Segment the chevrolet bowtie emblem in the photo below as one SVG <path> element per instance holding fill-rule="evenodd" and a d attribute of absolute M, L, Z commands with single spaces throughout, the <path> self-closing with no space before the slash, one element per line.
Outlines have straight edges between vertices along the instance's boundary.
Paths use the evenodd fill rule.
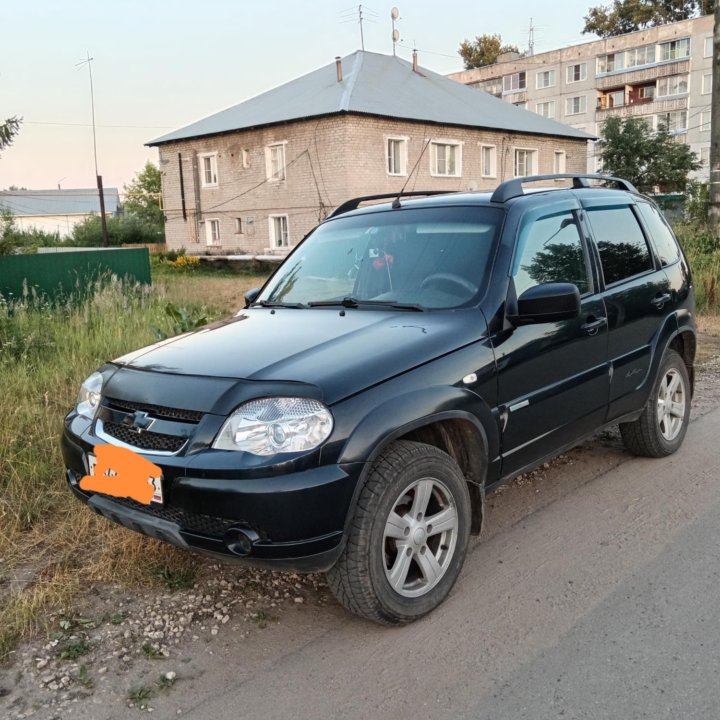
<path fill-rule="evenodd" d="M 154 424 L 155 420 L 149 417 L 148 413 L 141 411 L 137 411 L 131 415 L 129 415 L 123 420 L 123 424 L 133 431 L 139 434 L 149 429 Z"/>

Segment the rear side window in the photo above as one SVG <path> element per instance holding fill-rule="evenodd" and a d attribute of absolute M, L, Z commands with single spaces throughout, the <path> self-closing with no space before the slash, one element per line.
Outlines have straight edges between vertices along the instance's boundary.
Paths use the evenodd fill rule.
<path fill-rule="evenodd" d="M 628 205 L 602 208 L 589 208 L 587 213 L 599 251 L 606 286 L 655 269 L 646 240 L 636 217 Z"/>
<path fill-rule="evenodd" d="M 671 265 L 679 259 L 680 253 L 678 246 L 672 233 L 664 219 L 656 208 L 646 203 L 638 203 L 637 207 L 639 208 L 641 216 L 648 228 L 663 267 Z"/>

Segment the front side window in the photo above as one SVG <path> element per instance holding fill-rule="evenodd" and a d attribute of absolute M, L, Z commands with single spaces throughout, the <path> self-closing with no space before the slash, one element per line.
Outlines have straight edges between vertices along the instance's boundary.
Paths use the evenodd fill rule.
<path fill-rule="evenodd" d="M 536 151 L 527 149 L 516 149 L 514 153 L 514 173 L 515 177 L 527 177 L 532 175 L 536 172 L 535 163 Z"/>
<path fill-rule="evenodd" d="M 661 263 L 664 267 L 672 264 L 678 260 L 680 256 L 680 252 L 676 241 L 670 229 L 658 210 L 653 206 L 644 202 L 639 202 L 637 206 L 640 212 L 641 216 L 649 230 L 659 257 Z"/>
<path fill-rule="evenodd" d="M 675 60 L 689 57 L 690 53 L 690 41 L 689 37 L 684 39 L 667 42 L 660 45 L 660 60 L 663 61 Z"/>
<path fill-rule="evenodd" d="M 404 139 L 391 138 L 387 140 L 387 173 L 390 175 L 405 175 L 407 163 L 407 141 Z"/>
<path fill-rule="evenodd" d="M 199 156 L 200 165 L 201 183 L 202 187 L 215 187 L 218 185 L 217 164 L 217 156 L 216 152 L 211 154 L 204 154 Z"/>
<path fill-rule="evenodd" d="M 461 176 L 460 163 L 460 145 L 454 143 L 432 142 L 431 163 L 431 174 L 439 176 Z"/>
<path fill-rule="evenodd" d="M 277 248 L 281 248 L 288 247 L 289 243 L 288 236 L 288 215 L 276 215 L 269 218 L 270 226 L 270 236 L 272 247 Z"/>
<path fill-rule="evenodd" d="M 566 100 L 566 115 L 580 114 L 586 112 L 587 99 L 585 95 L 568 98 Z"/>
<path fill-rule="evenodd" d="M 273 181 L 281 181 L 286 179 L 285 143 L 271 145 L 266 148 L 266 163 L 267 179 Z"/>
<path fill-rule="evenodd" d="M 587 213 L 600 255 L 605 284 L 610 285 L 654 269 L 653 263 L 647 243 L 636 217 L 629 205 L 603 208 L 589 208 Z"/>
<path fill-rule="evenodd" d="M 496 146 L 481 146 L 481 175 L 484 177 L 496 177 L 497 172 L 496 169 Z"/>
<path fill-rule="evenodd" d="M 567 67 L 567 83 L 579 82 L 585 80 L 587 76 L 587 63 L 578 63 Z"/>
<path fill-rule="evenodd" d="M 540 284 L 559 282 L 574 283 L 582 294 L 590 290 L 586 260 L 579 228 L 575 217 L 572 212 L 562 212 L 527 222 L 520 231 L 512 272 L 516 293 L 518 297 L 526 290 Z"/>
<path fill-rule="evenodd" d="M 304 241 L 276 272 L 259 298 L 268 303 L 291 303 L 305 306 L 345 304 L 349 312 L 375 306 L 411 305 L 431 309 L 459 307 L 470 302 L 485 288 L 491 262 L 504 215 L 501 209 L 486 207 L 445 207 L 439 208 L 404 208 L 402 212 L 381 211 L 333 219 L 322 224 Z"/>

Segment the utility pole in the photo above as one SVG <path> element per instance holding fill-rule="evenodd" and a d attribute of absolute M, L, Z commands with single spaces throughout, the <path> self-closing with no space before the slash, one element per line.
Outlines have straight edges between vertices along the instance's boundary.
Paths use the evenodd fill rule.
<path fill-rule="evenodd" d="M 93 141 L 94 159 L 94 163 L 99 199 L 103 246 L 107 247 L 109 242 L 106 217 L 105 212 L 104 193 L 102 179 L 98 172 L 96 132 L 94 101 L 94 90 L 91 63 L 93 59 L 89 55 L 87 51 L 87 59 L 77 64 L 79 66 L 87 64 L 89 74 L 91 102 Z"/>
<path fill-rule="evenodd" d="M 711 132 L 710 155 L 709 193 L 709 206 L 708 221 L 710 229 L 716 239 L 720 242 L 720 2 L 716 2 L 714 14 L 713 63 L 711 109 Z"/>

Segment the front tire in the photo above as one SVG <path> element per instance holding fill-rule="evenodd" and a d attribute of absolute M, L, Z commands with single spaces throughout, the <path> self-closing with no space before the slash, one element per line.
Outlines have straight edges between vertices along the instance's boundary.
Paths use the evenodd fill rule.
<path fill-rule="evenodd" d="M 690 384 L 688 372 L 682 357 L 674 350 L 668 349 L 663 358 L 649 398 L 640 418 L 632 423 L 620 423 L 620 430 L 623 442 L 626 448 L 635 455 L 658 458 L 667 456 L 675 452 L 683 442 L 688 426 L 690 410 Z"/>
<path fill-rule="evenodd" d="M 328 582 L 340 604 L 357 615 L 384 624 L 401 624 L 410 622 L 430 612 L 444 600 L 457 578 L 465 558 L 471 525 L 470 499 L 467 484 L 458 465 L 449 455 L 430 445 L 407 441 L 397 441 L 388 447 L 374 462 L 360 495 L 343 554 L 327 574 Z"/>

